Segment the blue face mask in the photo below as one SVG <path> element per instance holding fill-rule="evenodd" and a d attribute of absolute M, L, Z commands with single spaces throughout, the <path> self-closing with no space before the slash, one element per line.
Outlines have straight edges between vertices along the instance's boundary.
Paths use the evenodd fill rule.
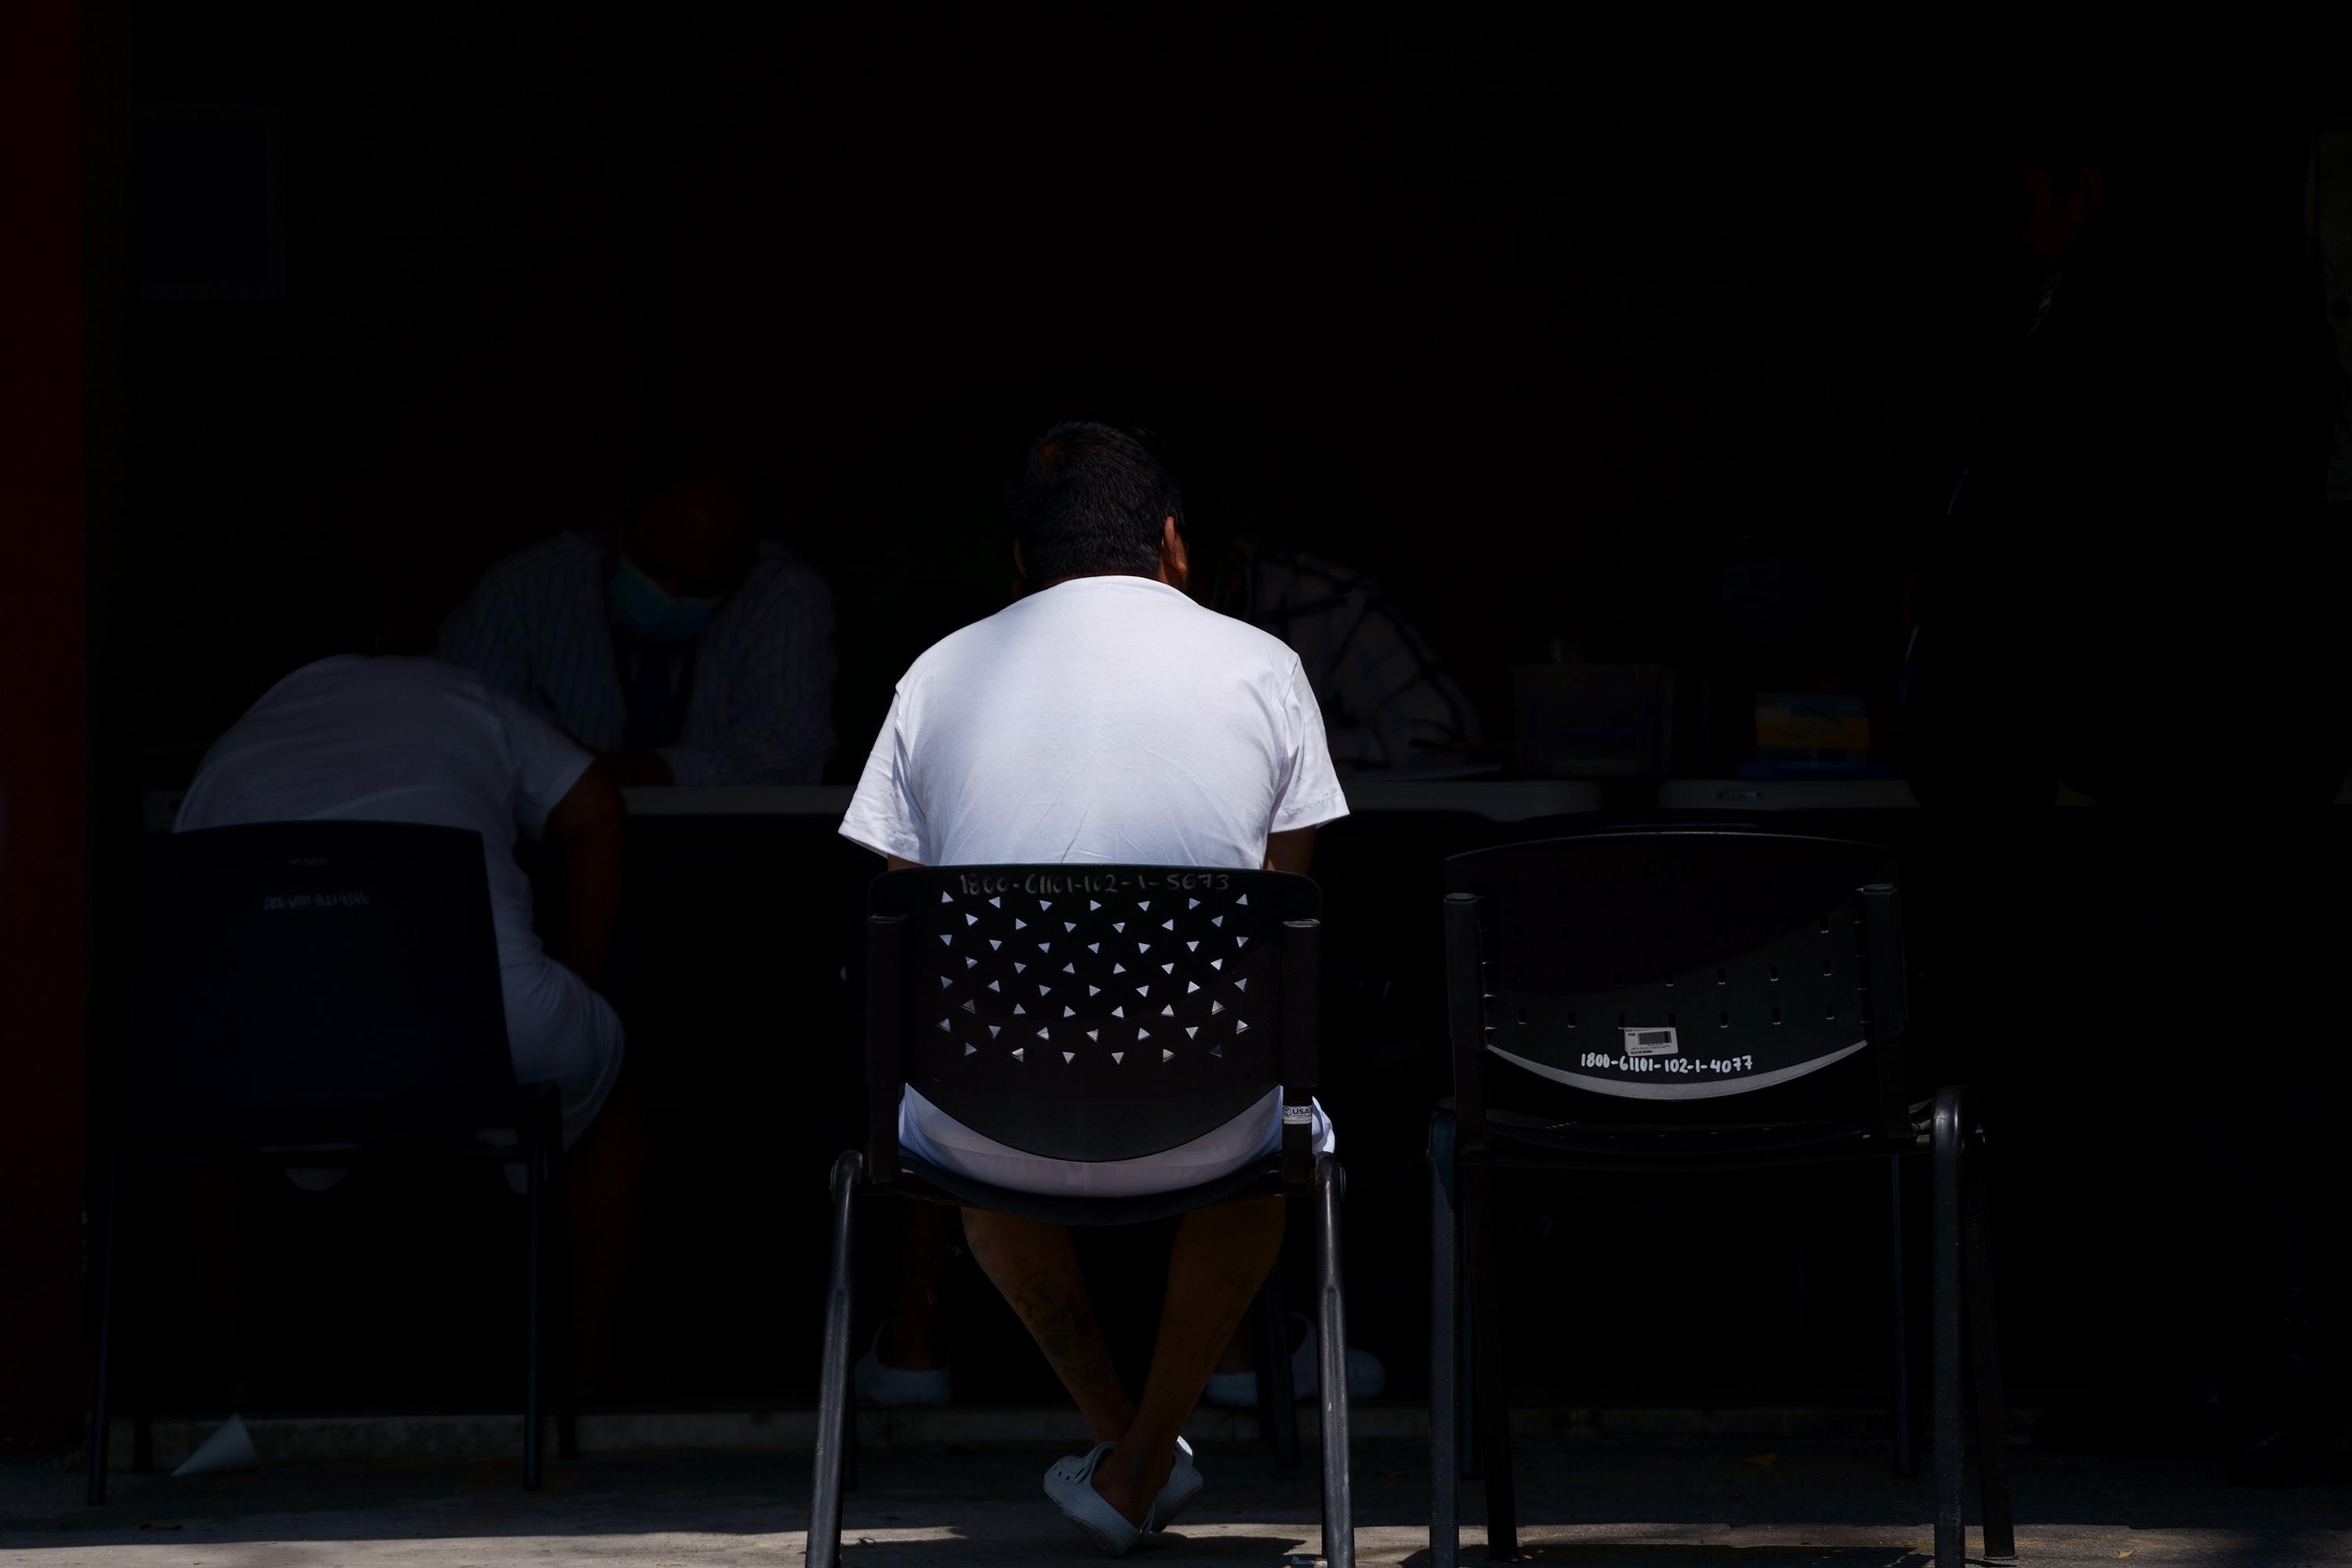
<path fill-rule="evenodd" d="M 683 598 L 671 595 L 624 555 L 620 557 L 608 583 L 608 599 L 614 615 L 625 630 L 642 642 L 662 644 L 688 641 L 707 631 L 719 602 L 714 598 Z"/>

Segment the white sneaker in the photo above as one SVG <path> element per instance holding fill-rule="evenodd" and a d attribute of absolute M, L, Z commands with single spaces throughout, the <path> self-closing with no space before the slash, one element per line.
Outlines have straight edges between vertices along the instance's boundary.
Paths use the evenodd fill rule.
<path fill-rule="evenodd" d="M 951 1395 L 950 1373 L 947 1367 L 911 1370 L 890 1367 L 879 1360 L 878 1344 L 887 1323 L 878 1326 L 867 1350 L 854 1365 L 854 1386 L 856 1398 L 883 1405 L 941 1405 L 950 1402 Z"/>
<path fill-rule="evenodd" d="M 1289 1321 L 1303 1328 L 1303 1337 L 1292 1355 L 1292 1375 L 1295 1397 L 1302 1401 L 1314 1398 L 1319 1391 L 1318 1334 L 1314 1324 L 1302 1314 L 1293 1312 Z M 1258 1402 L 1256 1372 L 1212 1373 L 1202 1397 L 1212 1405 L 1232 1408 L 1255 1408 Z M 1385 1390 L 1385 1364 L 1372 1352 L 1350 1347 L 1346 1353 L 1349 1400 L 1354 1401 L 1376 1398 Z"/>
<path fill-rule="evenodd" d="M 1203 1480 L 1193 1462 L 1193 1451 L 1188 1441 L 1181 1436 L 1177 1440 L 1173 1465 L 1168 1480 L 1156 1496 L 1146 1529 L 1152 1533 L 1166 1530 L 1203 1487 Z"/>
<path fill-rule="evenodd" d="M 1149 1516 L 1141 1528 L 1126 1521 L 1091 1485 L 1092 1476 L 1104 1457 L 1116 1447 L 1112 1442 L 1102 1442 L 1082 1456 L 1067 1456 L 1047 1469 L 1044 1480 L 1044 1490 L 1071 1522 L 1106 1554 L 1116 1558 L 1127 1555 L 1155 1525 L 1155 1520 Z"/>
<path fill-rule="evenodd" d="M 175 1478 L 257 1470 L 260 1467 L 257 1451 L 239 1414 L 233 1412 L 226 1421 L 205 1438 L 172 1473 Z"/>

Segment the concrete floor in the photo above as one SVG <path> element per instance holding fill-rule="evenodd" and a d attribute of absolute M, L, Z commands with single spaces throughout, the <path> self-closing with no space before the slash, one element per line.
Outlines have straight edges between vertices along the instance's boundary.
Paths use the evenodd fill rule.
<path fill-rule="evenodd" d="M 184 1480 L 121 1474 L 106 1509 L 79 1506 L 79 1477 L 60 1468 L 0 1469 L 0 1563 L 47 1568 L 275 1568 L 296 1564 L 429 1565 L 446 1568 L 570 1563 L 712 1568 L 721 1564 L 799 1564 L 804 1549 L 807 1473 L 804 1455 L 599 1456 L 556 1467 L 544 1493 L 521 1493 L 511 1460 L 319 1462 L 280 1466 L 257 1474 Z M 1924 1568 L 1930 1539 L 1928 1482 L 1893 1480 L 1873 1446 L 1805 1438 L 1761 1453 L 1754 1441 L 1542 1439 L 1523 1444 L 1519 1471 L 1523 1535 L 1532 1561 L 1653 1568 Z M 2337 1487 L 2256 1492 L 2222 1486 L 2210 1465 L 2186 1461 L 2059 1458 L 2013 1445 L 2023 1568 L 2194 1564 L 2222 1568 L 2352 1564 L 2352 1492 Z M 1039 1476 L 1055 1453 L 1016 1445 L 869 1458 L 865 1488 L 849 1499 L 845 1561 L 855 1568 L 942 1568 L 949 1564 L 1077 1564 L 1098 1559 L 1039 1495 Z M 1147 1561 L 1281 1565 L 1288 1553 L 1318 1550 L 1314 1474 L 1269 1475 L 1260 1450 L 1244 1447 L 1202 1452 L 1208 1489 L 1175 1531 L 1139 1555 Z M 1427 1473 L 1417 1445 L 1371 1441 L 1358 1453 L 1359 1561 L 1371 1566 L 1426 1563 Z M 1465 1562 L 1485 1562 L 1482 1532 L 1465 1529 Z"/>

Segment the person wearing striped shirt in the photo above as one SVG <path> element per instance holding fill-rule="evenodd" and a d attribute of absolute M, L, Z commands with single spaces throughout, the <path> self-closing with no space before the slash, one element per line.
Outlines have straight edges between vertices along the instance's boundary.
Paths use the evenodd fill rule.
<path fill-rule="evenodd" d="M 695 462 L 657 490 L 615 534 L 567 531 L 493 565 L 442 628 L 437 656 L 476 672 L 488 689 L 521 703 L 602 757 L 610 774 L 626 784 L 766 784 L 817 783 L 832 754 L 833 606 L 824 580 L 781 545 L 754 539 L 750 484 L 714 460 Z"/>
<path fill-rule="evenodd" d="M 1228 545 L 1218 571 L 1206 576 L 1208 605 L 1281 638 L 1298 655 L 1322 713 L 1333 763 L 1344 771 L 1407 769 L 1419 761 L 1457 761 L 1478 742 L 1475 711 L 1416 632 L 1386 604 L 1374 583 L 1357 571 L 1310 556 L 1265 551 L 1238 541 Z"/>

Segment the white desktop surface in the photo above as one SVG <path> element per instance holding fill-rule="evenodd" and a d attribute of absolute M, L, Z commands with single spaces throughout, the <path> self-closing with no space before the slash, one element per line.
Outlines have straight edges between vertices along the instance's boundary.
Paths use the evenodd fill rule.
<path fill-rule="evenodd" d="M 1383 813 L 1419 811 L 1470 813 L 1501 822 L 1601 809 L 1601 793 L 1598 785 L 1580 781 L 1433 780 L 1343 778 L 1341 784 L 1351 812 Z M 853 795 L 849 785 L 631 788 L 624 792 L 633 816 L 842 816 Z"/>
<path fill-rule="evenodd" d="M 1654 804 L 1663 810 L 1702 809 L 1746 811 L 1913 808 L 1920 804 L 1906 781 L 1898 779 L 1784 779 L 1764 780 L 1722 779 L 1678 779 L 1661 782 Z"/>
<path fill-rule="evenodd" d="M 1601 787 L 1585 781 L 1439 780 L 1359 778 L 1341 781 L 1351 812 L 1385 813 L 1417 811 L 1468 813 L 1503 823 L 1601 809 Z M 630 815 L 642 817 L 840 818 L 846 811 L 854 791 L 846 784 L 822 785 L 635 787 L 624 790 Z M 150 791 L 145 801 L 146 826 L 152 832 L 171 829 L 184 791 Z"/>

